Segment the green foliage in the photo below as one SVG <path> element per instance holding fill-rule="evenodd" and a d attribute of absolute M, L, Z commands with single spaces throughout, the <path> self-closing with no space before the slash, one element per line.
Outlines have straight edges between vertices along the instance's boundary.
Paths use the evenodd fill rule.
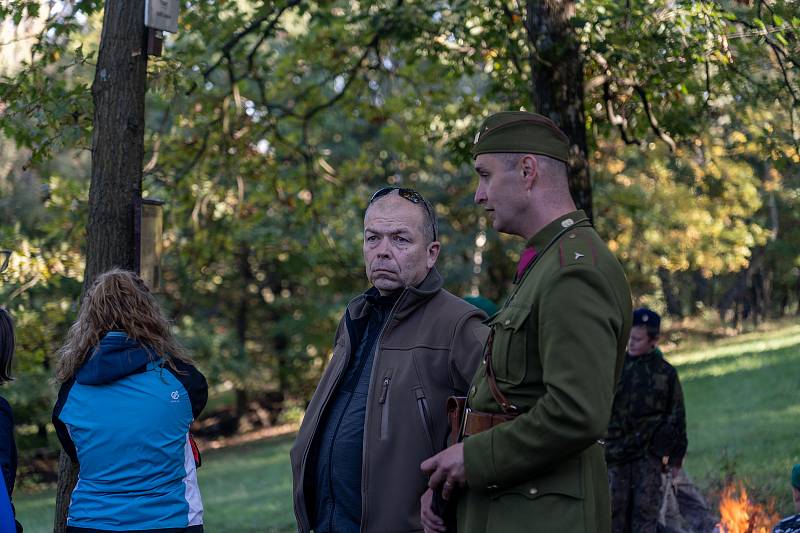
<path fill-rule="evenodd" d="M 286 0 L 278 2 L 184 2 L 177 34 L 167 36 L 163 58 L 149 58 L 144 194 L 166 200 L 163 302 L 212 383 L 257 393 L 277 390 L 300 402 L 308 397 L 329 355 L 332 335 L 346 301 L 366 287 L 360 250 L 362 209 L 372 190 L 387 183 L 415 187 L 432 200 L 441 219 L 443 252 L 439 265 L 455 294 L 477 290 L 497 301 L 505 296 L 520 242 L 495 235 L 472 203 L 474 181 L 468 149 L 480 119 L 495 109 L 535 108 L 530 69 L 537 52 L 525 25 L 525 5 L 494 2 L 309 2 Z M 577 4 L 573 25 L 584 50 L 585 100 L 598 227 L 624 263 L 638 297 L 652 300 L 660 294 L 663 272 L 678 278 L 695 274 L 727 283 L 757 263 L 769 269 L 776 301 L 784 311 L 796 301 L 800 246 L 798 226 L 797 40 L 798 20 L 791 1 L 754 5 L 658 0 L 628 4 L 596 0 Z M 8 66 L 0 63 L 0 148 L 6 156 L 0 167 L 0 245 L 16 250 L 0 294 L 20 322 L 19 382 L 8 388 L 26 423 L 44 423 L 53 356 L 77 307 L 82 275 L 91 140 L 93 59 L 99 47 L 103 2 L 86 0 L 49 5 L 17 0 L 2 4 L 0 18 L 33 31 L 35 38 Z"/>

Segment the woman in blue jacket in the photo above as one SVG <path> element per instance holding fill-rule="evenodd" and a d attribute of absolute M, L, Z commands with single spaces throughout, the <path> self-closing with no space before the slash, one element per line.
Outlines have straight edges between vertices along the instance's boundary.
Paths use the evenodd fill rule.
<path fill-rule="evenodd" d="M 98 533 L 132 531 L 144 533 L 198 533 L 203 531 L 203 512 L 189 430 L 190 424 L 203 408 L 207 399 L 207 382 L 170 331 L 170 325 L 142 280 L 132 272 L 114 269 L 99 276 L 87 293 L 76 321 L 69 330 L 66 343 L 59 351 L 57 378 L 61 385 L 53 416 L 53 422 L 64 450 L 79 466 L 79 479 L 72 493 L 67 522 L 67 533 Z"/>

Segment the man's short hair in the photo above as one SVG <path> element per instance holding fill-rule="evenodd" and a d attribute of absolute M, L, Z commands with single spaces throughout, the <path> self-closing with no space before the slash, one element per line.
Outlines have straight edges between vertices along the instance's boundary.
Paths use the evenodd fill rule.
<path fill-rule="evenodd" d="M 498 153 L 494 155 L 503 161 L 506 171 L 514 170 L 518 166 L 521 159 L 527 155 L 534 157 L 542 172 L 548 174 L 562 173 L 566 178 L 567 172 L 567 168 L 566 163 L 545 155 L 535 154 L 513 153 Z"/>
<path fill-rule="evenodd" d="M 649 338 L 653 339 L 660 335 L 660 326 L 661 318 L 659 314 L 646 307 L 635 309 L 633 317 L 632 327 L 644 327 L 646 330 Z"/>
<path fill-rule="evenodd" d="M 515 169 L 518 165 L 521 158 L 528 154 L 514 153 L 499 153 L 494 155 L 504 162 L 504 166 L 506 171 L 510 171 Z"/>
<path fill-rule="evenodd" d="M 438 219 L 432 204 L 419 193 L 413 189 L 398 187 L 385 187 L 376 191 L 372 196 L 364 212 L 364 216 L 373 203 L 397 190 L 398 196 L 420 207 L 424 212 L 424 219 L 421 229 L 423 236 L 428 244 L 436 240 L 439 236 Z"/>
<path fill-rule="evenodd" d="M 436 240 L 439 234 L 438 223 L 438 218 L 432 205 L 428 200 L 423 198 L 424 207 L 427 212 L 422 228 L 423 235 L 428 244 Z"/>

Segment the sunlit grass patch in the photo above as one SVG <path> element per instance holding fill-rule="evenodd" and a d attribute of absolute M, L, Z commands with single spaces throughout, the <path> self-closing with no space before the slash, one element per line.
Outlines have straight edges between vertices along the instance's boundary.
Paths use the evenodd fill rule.
<path fill-rule="evenodd" d="M 669 358 L 673 365 L 677 365 L 714 359 L 728 355 L 740 355 L 746 353 L 760 353 L 775 350 L 800 344 L 800 325 L 783 330 L 749 334 L 738 337 L 739 342 L 732 342 L 732 339 L 724 339 L 711 344 L 691 349 L 682 349 L 673 353 Z"/>
<path fill-rule="evenodd" d="M 775 498 L 779 511 L 784 514 L 793 513 L 788 478 L 792 464 L 800 461 L 800 441 L 796 424 L 800 417 L 800 325 L 792 325 L 775 331 L 759 332 L 741 336 L 738 343 L 726 339 L 690 350 L 683 350 L 667 357 L 677 368 L 683 386 L 686 403 L 689 446 L 686 464 L 689 471 L 704 488 L 718 490 L 729 477 L 744 481 L 754 496 L 763 500 Z"/>

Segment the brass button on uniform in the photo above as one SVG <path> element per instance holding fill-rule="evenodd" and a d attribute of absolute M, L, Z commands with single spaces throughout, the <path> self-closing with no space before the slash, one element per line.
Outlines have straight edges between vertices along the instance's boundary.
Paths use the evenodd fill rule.
<path fill-rule="evenodd" d="M 498 485 L 493 483 L 491 483 L 487 485 L 487 489 L 490 490 L 496 490 L 498 487 Z"/>
<path fill-rule="evenodd" d="M 510 323 L 511 322 L 510 319 L 506 319 L 504 322 L 504 325 L 508 326 Z"/>
<path fill-rule="evenodd" d="M 474 396 L 476 392 L 476 387 L 474 384 L 471 388 L 470 394 Z"/>
<path fill-rule="evenodd" d="M 538 493 L 538 489 L 534 487 L 533 487 L 529 489 L 529 493 L 532 495 L 536 495 Z"/>

